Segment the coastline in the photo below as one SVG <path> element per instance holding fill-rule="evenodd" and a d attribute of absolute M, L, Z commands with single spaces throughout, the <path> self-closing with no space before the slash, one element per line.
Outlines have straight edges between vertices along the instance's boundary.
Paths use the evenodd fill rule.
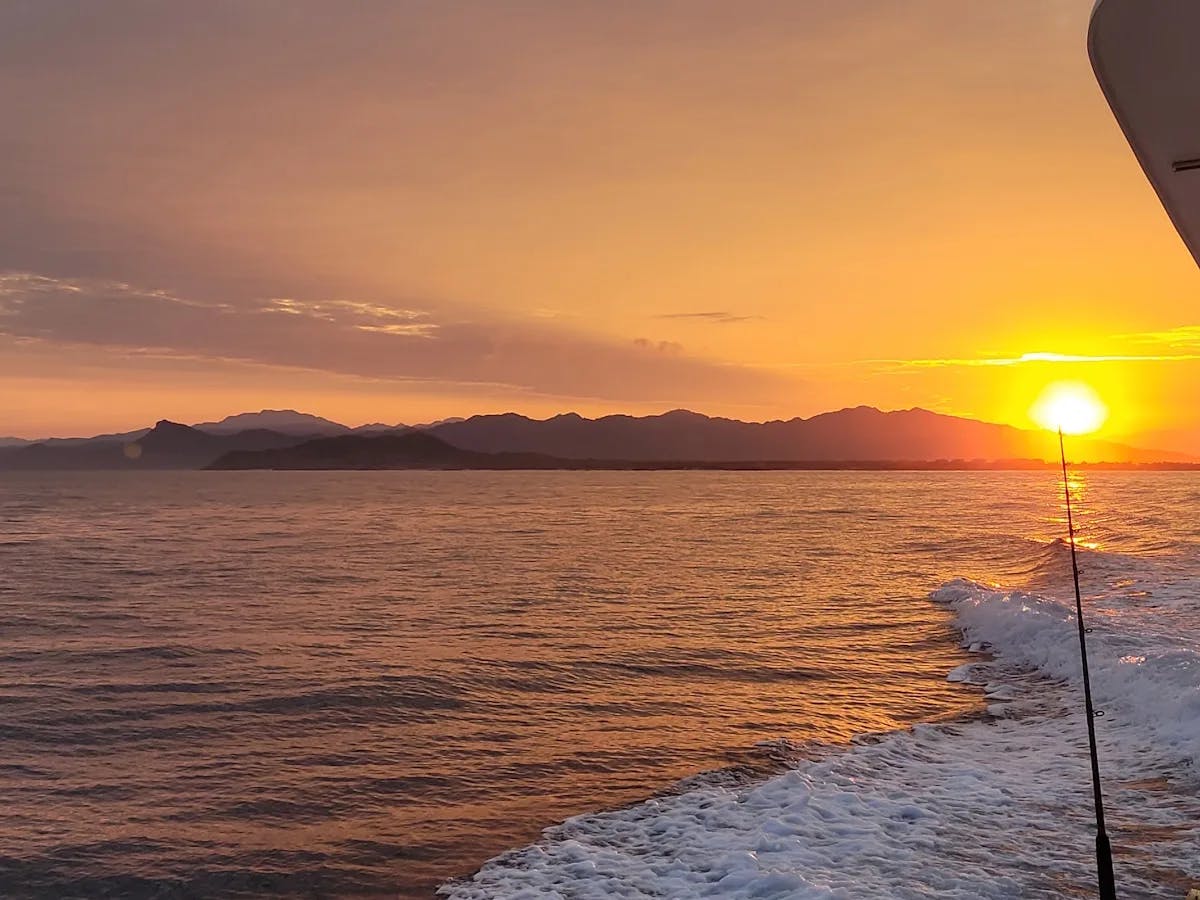
<path fill-rule="evenodd" d="M 973 461 L 969 460 L 897 461 L 664 461 L 576 460 L 563 459 L 540 465 L 475 464 L 471 465 L 406 464 L 365 466 L 306 465 L 223 466 L 215 464 L 204 467 L 203 471 L 535 471 L 756 471 L 770 472 L 793 471 L 937 472 L 1010 472 L 1015 471 L 1056 472 L 1060 463 L 1034 460 Z M 1200 471 L 1200 463 L 1165 462 L 1159 463 L 1086 462 L 1070 462 L 1072 468 L 1088 471 L 1147 472 L 1181 472 Z"/>

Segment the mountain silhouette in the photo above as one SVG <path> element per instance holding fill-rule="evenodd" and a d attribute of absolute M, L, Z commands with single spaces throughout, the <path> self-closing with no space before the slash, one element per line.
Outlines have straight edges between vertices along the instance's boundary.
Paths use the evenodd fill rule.
<path fill-rule="evenodd" d="M 262 410 L 192 427 L 164 420 L 151 429 L 86 439 L 55 439 L 0 448 L 0 469 L 72 469 L 203 468 L 220 460 L 220 468 L 668 468 L 731 468 L 844 467 L 848 464 L 914 463 L 1055 460 L 1058 452 L 1055 435 L 914 409 L 889 412 L 863 406 L 808 417 L 754 424 L 682 410 L 651 416 L 612 415 L 590 420 L 572 412 L 540 421 L 512 413 L 443 421 L 427 426 L 373 424 L 354 428 L 294 410 Z M 1073 460 L 1129 464 L 1195 462 L 1195 458 L 1176 452 L 1139 449 L 1092 438 L 1069 438 L 1068 451 Z M 280 426 L 238 428 L 267 421 Z M 423 436 L 437 439 L 439 443 L 422 442 Z"/>
<path fill-rule="evenodd" d="M 107 436 L 88 440 L 47 441 L 6 449 L 0 455 L 0 469 L 53 470 L 120 469 L 177 469 L 202 468 L 224 454 L 234 450 L 261 450 L 290 445 L 307 438 L 263 429 L 252 429 L 228 435 L 213 434 L 163 419 L 134 440 L 111 439 Z"/>
<path fill-rule="evenodd" d="M 433 427 L 430 431 L 459 448 L 484 452 L 533 452 L 568 458 L 721 461 L 825 461 L 1057 459 L 1057 440 L 1052 434 L 935 413 L 921 409 L 886 412 L 865 405 L 810 417 L 759 423 L 709 417 L 683 409 L 645 418 L 619 415 L 590 419 L 571 413 L 539 421 L 515 414 L 481 416 Z M 1188 461 L 1188 455 L 1166 451 L 1145 451 L 1106 441 L 1071 438 L 1072 457 L 1082 460 L 1131 462 Z"/>
<path fill-rule="evenodd" d="M 201 423 L 192 426 L 197 430 L 214 434 L 230 434 L 253 429 L 264 429 L 283 434 L 303 436 L 346 434 L 352 431 L 349 427 L 319 416 L 290 409 L 282 410 L 265 409 L 257 412 L 247 412 L 228 416 L 220 421 Z"/>

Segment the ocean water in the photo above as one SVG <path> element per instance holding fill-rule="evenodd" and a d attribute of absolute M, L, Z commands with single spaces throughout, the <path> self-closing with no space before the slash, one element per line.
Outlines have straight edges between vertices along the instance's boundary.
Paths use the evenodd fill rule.
<path fill-rule="evenodd" d="M 430 897 L 439 888 L 448 897 L 1086 897 L 1092 876 L 1089 789 L 1060 486 L 1051 473 L 240 473 L 0 475 L 0 897 Z M 1075 478 L 1101 745 L 1122 897 L 1180 897 L 1200 875 L 1200 607 L 1195 592 L 1200 565 L 1199 482 L 1192 473 L 1089 473 Z"/>

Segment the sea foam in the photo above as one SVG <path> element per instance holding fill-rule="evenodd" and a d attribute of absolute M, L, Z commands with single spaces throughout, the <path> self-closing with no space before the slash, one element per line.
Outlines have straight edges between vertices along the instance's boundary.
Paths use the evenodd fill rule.
<path fill-rule="evenodd" d="M 1134 749 L 1151 753 L 1158 763 L 1185 776 L 1200 760 L 1200 655 L 1196 648 L 1195 616 L 1190 598 L 1159 591 L 1161 598 L 1150 607 L 1143 598 L 1116 597 L 1085 609 L 1090 676 L 1096 706 L 1105 716 L 1097 732 L 1115 755 Z M 1023 591 L 1007 591 L 958 578 L 933 593 L 933 599 L 953 608 L 966 641 L 985 641 L 1007 664 L 1035 670 L 1061 683 L 1068 707 L 1083 708 L 1081 668 L 1076 619 L 1072 605 Z M 1144 769 L 1149 761 L 1142 759 L 1137 768 Z"/>
<path fill-rule="evenodd" d="M 983 692 L 986 712 L 970 720 L 924 725 L 829 752 L 750 788 L 690 782 L 688 789 L 617 811 L 579 816 L 545 832 L 542 842 L 491 860 L 471 879 L 444 885 L 440 893 L 451 898 L 813 898 L 995 898 L 1085 896 L 1094 883 L 1093 825 L 1077 634 L 1073 605 L 1060 599 L 957 579 L 934 591 L 932 599 L 953 611 L 965 648 L 980 655 L 947 676 Z M 1200 661 L 1192 585 L 1166 581 L 1154 593 L 1130 582 L 1088 604 L 1090 668 L 1097 706 L 1105 713 L 1096 726 L 1122 897 L 1182 897 L 1189 881 L 1200 880 L 1200 804 L 1196 763 L 1200 753 Z"/>

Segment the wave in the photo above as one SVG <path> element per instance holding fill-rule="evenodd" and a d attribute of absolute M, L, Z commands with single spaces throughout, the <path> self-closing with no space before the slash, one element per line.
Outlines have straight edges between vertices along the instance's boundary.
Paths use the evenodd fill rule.
<path fill-rule="evenodd" d="M 984 711 L 974 718 L 915 727 L 818 755 L 777 776 L 750 785 L 702 779 L 678 791 L 625 809 L 576 817 L 545 832 L 540 843 L 493 859 L 470 879 L 443 885 L 440 895 L 458 900 L 513 898 L 705 897 L 752 898 L 987 898 L 1088 896 L 1094 889 L 1093 828 L 1074 606 L 1033 590 L 1011 590 L 961 578 L 943 584 L 930 598 L 953 612 L 965 648 L 978 656 L 947 676 L 983 693 Z M 1101 587 L 1089 605 L 1089 660 L 1097 705 L 1105 712 L 1097 733 L 1119 884 L 1124 897 L 1175 898 L 1200 879 L 1200 652 L 1200 621 L 1194 581 L 1146 571 L 1123 581 L 1110 579 L 1123 560 L 1097 549 L 1082 553 Z M 1029 575 L 1032 584 L 1061 570 L 1066 545 L 1050 543 Z"/>
<path fill-rule="evenodd" d="M 1153 746 L 1155 758 L 1173 765 L 1192 767 L 1200 760 L 1200 654 L 1196 649 L 1195 631 L 1181 627 L 1173 634 L 1164 633 L 1161 604 L 1155 603 L 1153 628 L 1129 603 L 1090 604 L 1087 616 L 1090 675 L 1096 704 L 1107 717 L 1100 734 L 1115 752 L 1132 741 Z M 958 578 L 933 593 L 933 600 L 951 607 L 966 641 L 985 644 L 1011 665 L 1022 666 L 1060 682 L 1068 695 L 1062 699 L 1068 707 L 1082 707 L 1081 672 L 1075 612 L 1071 606 L 1035 593 L 1010 591 Z"/>

